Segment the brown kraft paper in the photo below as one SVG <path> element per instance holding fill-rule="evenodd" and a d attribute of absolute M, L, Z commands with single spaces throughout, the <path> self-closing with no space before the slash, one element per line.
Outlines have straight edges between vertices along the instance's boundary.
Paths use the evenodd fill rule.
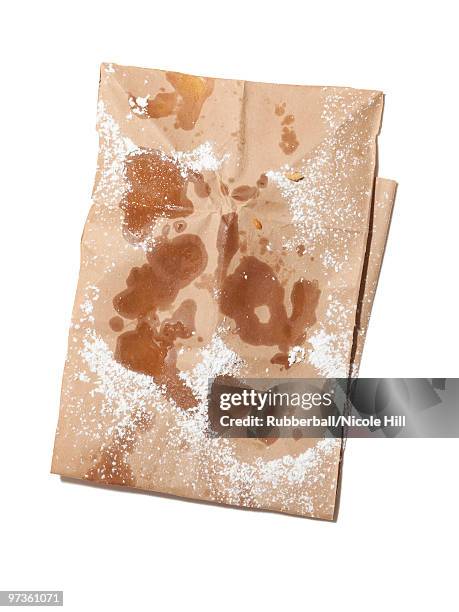
<path fill-rule="evenodd" d="M 92 204 L 82 238 L 80 275 L 71 324 L 52 471 L 66 477 L 154 491 L 188 498 L 328 519 L 334 518 L 342 441 L 334 439 L 240 439 L 210 438 L 206 433 L 208 379 L 214 377 L 303 378 L 356 376 L 388 231 L 396 184 L 376 177 L 377 142 L 384 99 L 380 92 L 337 87 L 316 87 L 270 84 L 192 76 L 179 73 L 104 64 L 101 69 L 97 122 L 100 146 Z"/>

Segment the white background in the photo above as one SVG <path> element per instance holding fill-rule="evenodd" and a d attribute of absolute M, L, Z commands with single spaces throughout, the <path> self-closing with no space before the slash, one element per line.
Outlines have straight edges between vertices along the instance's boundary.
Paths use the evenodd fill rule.
<path fill-rule="evenodd" d="M 344 605 L 354 612 L 373 610 L 457 610 L 458 492 L 458 440 L 349 441 L 346 452 L 340 514 L 337 524 L 218 507 L 63 483 L 49 472 L 67 334 L 79 264 L 79 241 L 89 205 L 96 160 L 95 115 L 100 62 L 105 61 L 224 77 L 307 84 L 344 85 L 385 90 L 387 97 L 380 147 L 380 175 L 400 181 L 388 247 L 361 370 L 361 376 L 458 376 L 457 285 L 458 199 L 458 36 L 454 2 L 291 1 L 287 2 L 224 1 L 110 2 L 13 2 L 4 4 L 1 28 L 1 258 L 1 421 L 0 589 L 64 589 L 67 610 L 289 610 L 335 610 Z"/>

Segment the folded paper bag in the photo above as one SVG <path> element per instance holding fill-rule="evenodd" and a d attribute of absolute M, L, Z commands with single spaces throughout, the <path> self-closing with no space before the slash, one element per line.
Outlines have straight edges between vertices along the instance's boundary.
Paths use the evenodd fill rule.
<path fill-rule="evenodd" d="M 395 190 L 393 182 L 376 180 L 376 153 L 383 103 L 382 93 L 347 88 L 280 85 L 218 79 L 107 64 L 102 66 L 98 107 L 99 157 L 92 204 L 82 239 L 81 268 L 70 333 L 52 467 L 54 473 L 96 482 L 121 485 L 220 503 L 330 519 L 334 516 L 343 440 L 329 439 L 226 439 L 207 436 L 207 385 L 212 377 L 337 377 L 356 376 L 390 220 Z"/>

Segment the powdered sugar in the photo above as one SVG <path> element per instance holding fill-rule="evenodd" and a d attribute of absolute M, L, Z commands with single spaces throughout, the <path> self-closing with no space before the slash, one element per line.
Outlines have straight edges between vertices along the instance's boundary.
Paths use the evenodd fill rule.
<path fill-rule="evenodd" d="M 128 187 L 125 171 L 125 160 L 128 155 L 141 154 L 142 150 L 133 143 L 131 139 L 122 134 L 121 128 L 114 118 L 107 111 L 103 101 L 100 101 L 98 107 L 98 129 L 100 137 L 100 176 L 94 197 L 103 200 L 106 205 L 117 207 L 125 192 Z M 166 160 L 175 162 L 185 178 L 191 172 L 216 171 L 230 158 L 228 153 L 218 157 L 214 152 L 212 143 L 207 141 L 189 151 L 159 151 L 160 155 Z M 141 104 L 138 108 L 144 108 Z M 145 98 L 139 101 L 144 102 Z"/>
<path fill-rule="evenodd" d="M 100 292 L 87 288 L 79 293 L 71 334 L 62 412 L 66 439 L 59 448 L 79 477 L 113 451 L 118 475 L 126 465 L 132 474 L 130 486 L 240 505 L 332 517 L 341 447 L 341 440 L 267 439 L 226 439 L 210 433 L 207 399 L 209 381 L 221 375 L 238 379 L 249 371 L 270 373 L 285 365 L 285 355 L 297 372 L 333 377 L 347 375 L 355 320 L 355 302 L 368 223 L 368 214 L 377 112 L 366 118 L 366 109 L 377 101 L 371 94 L 325 88 L 313 90 L 307 112 L 315 122 L 312 130 L 303 129 L 297 108 L 283 118 L 283 130 L 295 120 L 295 150 L 276 149 L 253 157 L 251 147 L 238 147 L 245 134 L 222 133 L 215 120 L 219 107 L 206 109 L 196 129 L 185 130 L 171 122 L 156 121 L 149 114 L 149 95 L 133 97 L 129 91 L 148 91 L 137 87 L 147 72 L 130 78 L 127 69 L 113 77 L 114 67 L 105 67 L 110 87 L 103 80 L 98 118 L 100 149 L 98 174 L 94 195 L 96 222 L 86 226 L 82 264 L 86 283 L 100 283 Z M 273 280 L 281 283 L 279 302 L 295 314 L 295 300 L 287 301 L 295 277 L 317 281 L 321 295 L 315 313 L 311 312 L 311 327 L 281 346 L 247 346 L 237 328 L 226 329 L 217 295 L 222 258 L 219 228 L 225 205 L 239 214 L 240 256 L 259 256 L 273 268 Z M 208 258 L 208 269 L 153 312 L 149 312 L 150 296 L 146 290 L 146 305 L 141 313 L 142 324 L 161 325 L 184 299 L 195 301 L 194 332 L 170 344 L 156 344 L 146 335 L 144 344 L 134 342 L 129 350 L 136 357 L 144 351 L 147 363 L 158 348 L 167 367 L 154 378 L 140 372 L 156 370 L 141 366 L 134 372 L 117 361 L 124 343 L 135 337 L 136 318 L 112 305 L 120 291 L 136 300 L 133 270 L 151 263 L 137 249 L 151 250 L 156 243 L 186 231 L 202 237 Z M 130 171 L 131 185 L 127 179 L 127 160 L 148 153 L 169 163 L 150 164 L 159 175 L 166 166 L 177 179 L 177 191 L 191 200 L 195 214 L 183 219 L 158 215 L 148 216 L 138 241 L 127 221 L 128 191 L 140 180 L 135 213 L 150 202 L 146 195 L 157 183 Z M 197 401 L 182 402 L 163 381 L 167 371 L 182 393 L 184 382 Z M 236 203 L 233 190 L 256 183 L 254 198 Z M 125 98 L 112 97 L 112 78 L 125 90 Z M 167 194 L 166 215 L 179 196 Z M 282 351 L 282 360 L 269 361 L 278 349 Z M 266 173 L 265 159 L 273 159 L 272 169 Z M 227 169 L 230 154 L 238 156 Z M 253 112 L 249 104 L 240 114 Z M 158 90 L 159 81 L 147 89 Z M 196 176 L 208 172 L 219 176 Z M 234 269 L 232 260 L 225 274 Z M 138 363 L 128 358 L 122 363 Z"/>
<path fill-rule="evenodd" d="M 309 361 L 323 377 L 348 377 L 353 331 L 353 323 L 355 315 L 355 307 L 351 306 L 347 300 L 331 293 L 328 296 L 324 319 L 320 322 L 318 327 L 308 339 L 309 346 L 308 357 Z"/>
<path fill-rule="evenodd" d="M 305 355 L 306 353 L 304 348 L 300 346 L 295 346 L 289 351 L 288 358 L 288 363 L 289 367 L 304 360 L 305 359 Z"/>
<path fill-rule="evenodd" d="M 119 125 L 107 111 L 104 103 L 101 99 L 98 104 L 97 122 L 100 141 L 99 168 L 100 177 L 95 190 L 94 197 L 95 200 L 103 200 L 105 206 L 117 207 L 127 187 L 126 179 L 124 169 L 125 160 L 127 155 L 139 149 L 128 137 L 122 135 Z"/>
<path fill-rule="evenodd" d="M 363 171 L 367 165 L 367 159 L 375 138 L 365 119 L 367 109 L 377 102 L 373 95 L 366 100 L 352 90 L 345 90 L 345 94 L 324 87 L 323 92 L 324 99 L 322 117 L 325 127 L 325 135 L 317 145 L 309 151 L 307 156 L 297 162 L 294 168 L 288 164 L 267 172 L 267 176 L 278 188 L 282 197 L 288 204 L 295 231 L 295 238 L 284 241 L 283 246 L 292 251 L 301 244 L 305 253 L 312 254 L 316 249 L 323 250 L 322 262 L 325 267 L 340 273 L 357 234 L 366 231 L 366 220 L 361 203 L 371 197 L 367 177 Z M 291 180 L 291 175 L 302 176 L 301 180 Z M 333 228 L 343 228 L 338 232 Z M 348 129 L 353 124 L 353 130 Z"/>
<path fill-rule="evenodd" d="M 328 377 L 346 377 L 349 363 L 348 358 L 350 353 L 351 343 L 351 332 L 339 334 L 335 333 L 328 333 L 322 328 L 309 337 L 308 341 L 312 348 L 308 353 L 309 361 L 317 370 L 321 376 Z"/>
<path fill-rule="evenodd" d="M 161 402 L 164 402 L 163 391 L 154 381 L 152 377 L 129 370 L 115 360 L 106 342 L 93 331 L 88 331 L 83 341 L 83 347 L 80 353 L 90 372 L 95 375 L 95 381 L 93 393 L 101 394 L 103 401 L 101 415 L 107 411 L 116 417 L 122 417 L 134 410 L 147 410 L 153 402 L 157 408 L 161 410 Z"/>
<path fill-rule="evenodd" d="M 184 171 L 186 173 L 189 171 L 195 172 L 214 171 L 218 170 L 230 157 L 228 153 L 218 157 L 215 155 L 211 142 L 208 141 L 200 145 L 190 151 L 173 151 L 171 156 Z"/>
<path fill-rule="evenodd" d="M 224 328 L 220 327 L 213 335 L 210 342 L 207 346 L 200 349 L 197 356 L 198 362 L 191 372 L 180 371 L 180 376 L 193 391 L 198 400 L 207 407 L 206 400 L 209 380 L 221 375 L 237 375 L 245 362 L 232 350 L 224 343 L 221 336 L 224 332 Z"/>

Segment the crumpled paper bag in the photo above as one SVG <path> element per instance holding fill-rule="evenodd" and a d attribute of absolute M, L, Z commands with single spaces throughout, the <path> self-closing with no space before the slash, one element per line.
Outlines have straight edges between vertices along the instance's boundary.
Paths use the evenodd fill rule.
<path fill-rule="evenodd" d="M 395 194 L 395 182 L 376 178 L 377 141 L 383 105 L 381 92 L 335 87 L 306 87 L 198 77 L 184 74 L 104 64 L 101 70 L 97 126 L 101 141 L 92 204 L 82 238 L 80 274 L 70 332 L 52 471 L 66 477 L 149 490 L 189 498 L 326 519 L 334 518 L 343 440 L 333 439 L 226 439 L 207 436 L 207 384 L 212 377 L 356 377 L 385 246 Z"/>

